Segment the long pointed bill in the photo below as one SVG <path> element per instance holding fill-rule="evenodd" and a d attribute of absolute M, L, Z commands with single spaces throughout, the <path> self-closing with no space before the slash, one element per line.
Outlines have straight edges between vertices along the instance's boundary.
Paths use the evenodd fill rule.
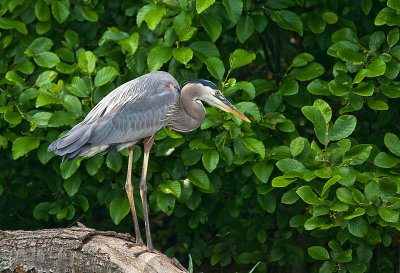
<path fill-rule="evenodd" d="M 239 118 L 247 122 L 251 123 L 251 121 L 242 113 L 225 98 L 225 97 L 221 95 L 217 97 L 218 99 L 218 107 L 227 112 L 229 112 L 233 114 Z"/>

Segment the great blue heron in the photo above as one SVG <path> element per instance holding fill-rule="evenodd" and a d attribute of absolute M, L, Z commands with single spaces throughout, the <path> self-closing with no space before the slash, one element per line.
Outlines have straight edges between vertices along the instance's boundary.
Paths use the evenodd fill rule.
<path fill-rule="evenodd" d="M 83 121 L 76 125 L 65 135 L 50 144 L 48 150 L 67 159 L 73 160 L 79 156 L 88 157 L 107 150 L 113 150 L 120 151 L 125 148 L 129 148 L 129 154 L 127 175 L 125 187 L 133 218 L 137 244 L 143 244 L 136 214 L 133 195 L 133 187 L 131 181 L 133 150 L 135 144 L 142 140 L 144 144 L 144 155 L 142 173 L 140 184 L 140 194 L 142 199 L 147 243 L 148 248 L 154 250 L 151 238 L 147 208 L 147 191 L 146 178 L 149 153 L 154 141 L 155 134 L 165 126 L 180 132 L 186 132 L 191 131 L 199 127 L 205 118 L 205 110 L 200 100 L 204 101 L 224 111 L 232 113 L 241 119 L 250 122 L 247 118 L 226 99 L 215 84 L 206 80 L 191 80 L 181 89 L 175 78 L 167 72 L 159 71 L 143 75 L 118 87 L 101 100 L 89 113 Z"/>

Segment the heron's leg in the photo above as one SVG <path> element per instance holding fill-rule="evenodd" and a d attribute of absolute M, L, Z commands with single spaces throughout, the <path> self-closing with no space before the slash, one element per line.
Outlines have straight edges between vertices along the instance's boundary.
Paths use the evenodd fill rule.
<path fill-rule="evenodd" d="M 125 187 L 126 191 L 129 201 L 132 214 L 133 218 L 135 231 L 136 239 L 136 243 L 143 244 L 143 241 L 140 233 L 137 216 L 134 202 L 133 189 L 131 178 L 132 174 L 132 172 L 133 150 L 134 146 L 130 146 L 132 147 L 129 147 L 129 153 L 128 166 L 126 182 Z"/>
<path fill-rule="evenodd" d="M 140 184 L 140 192 L 142 200 L 145 225 L 146 232 L 147 246 L 149 249 L 154 250 L 154 247 L 152 243 L 149 222 L 147 204 L 147 188 L 146 179 L 148 163 L 149 156 L 150 150 L 154 142 L 154 136 L 150 137 L 148 137 L 144 139 L 143 144 L 144 142 L 144 155 L 142 173 Z"/>

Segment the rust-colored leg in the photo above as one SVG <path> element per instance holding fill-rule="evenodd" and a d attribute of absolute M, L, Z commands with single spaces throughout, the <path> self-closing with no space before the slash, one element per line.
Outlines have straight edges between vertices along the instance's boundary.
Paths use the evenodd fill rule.
<path fill-rule="evenodd" d="M 140 184 L 140 191 L 143 207 L 144 219 L 145 223 L 146 235 L 147 243 L 147 247 L 152 250 L 155 250 L 153 245 L 152 243 L 150 230 L 148 214 L 147 201 L 147 188 L 146 179 L 148 163 L 149 155 L 152 146 L 154 142 L 154 136 L 150 137 L 148 137 L 144 139 L 143 144 L 144 142 L 144 155 L 142 173 Z"/>
<path fill-rule="evenodd" d="M 132 175 L 132 168 L 133 154 L 133 150 L 134 146 L 130 146 L 132 147 L 129 147 L 129 153 L 128 166 L 126 182 L 125 187 L 126 191 L 129 201 L 133 219 L 134 223 L 135 232 L 136 238 L 136 243 L 141 244 L 143 245 L 143 241 L 140 233 L 137 216 L 134 201 L 133 188 L 131 179 Z"/>

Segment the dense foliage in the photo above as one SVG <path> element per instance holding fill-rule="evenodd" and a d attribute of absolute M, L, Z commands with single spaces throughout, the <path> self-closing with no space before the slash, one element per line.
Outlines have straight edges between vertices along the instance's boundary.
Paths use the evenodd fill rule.
<path fill-rule="evenodd" d="M 398 0 L 325 1 L 313 0 L 172 0 L 148 1 L 115 0 L 111 1 L 3 0 L 0 4 L 0 177 L 0 229 L 30 229 L 67 226 L 79 221 L 88 226 L 134 233 L 124 188 L 128 152 L 108 153 L 64 163 L 46 150 L 49 144 L 81 120 L 100 99 L 120 84 L 150 71 L 166 70 L 180 80 L 191 78 L 213 79 L 229 99 L 252 120 L 249 124 L 216 109 L 207 107 L 207 117 L 200 129 L 184 135 L 165 128 L 158 134 L 150 158 L 148 179 L 153 240 L 157 248 L 187 264 L 189 253 L 193 259 L 196 271 L 247 272 L 259 262 L 256 272 L 393 272 L 398 265 L 400 197 L 400 133 L 399 96 L 400 46 L 399 41 L 400 5 Z M 138 189 L 142 153 L 139 145 L 134 151 L 134 188 Z M 140 198 L 137 193 L 135 198 L 141 218 Z"/>

